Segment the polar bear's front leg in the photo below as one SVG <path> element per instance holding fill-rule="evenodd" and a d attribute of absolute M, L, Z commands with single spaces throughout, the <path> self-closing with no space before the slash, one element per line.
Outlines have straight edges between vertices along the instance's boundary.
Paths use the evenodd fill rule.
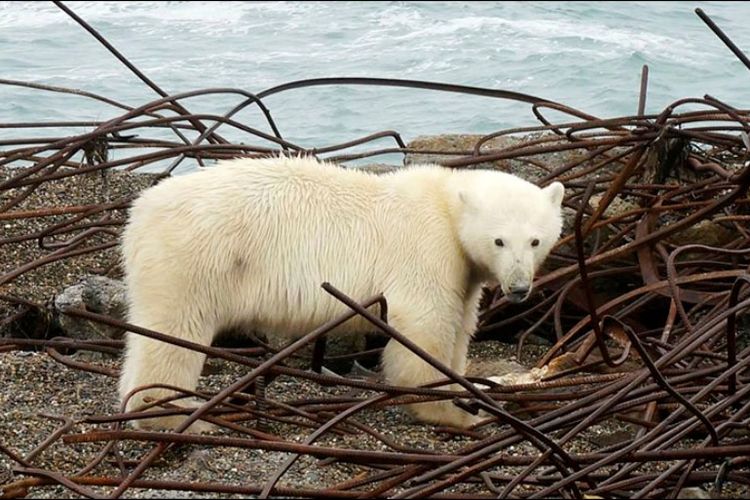
<path fill-rule="evenodd" d="M 482 293 L 482 287 L 477 285 L 468 295 L 464 305 L 462 323 L 462 327 L 457 336 L 453 354 L 452 368 L 461 375 L 465 375 L 469 363 L 467 358 L 469 344 L 476 330 L 478 320 L 479 304 Z"/>
<path fill-rule="evenodd" d="M 195 390 L 205 359 L 205 355 L 197 352 L 135 334 L 129 333 L 127 337 L 127 347 L 120 380 L 120 395 L 122 399 L 138 387 L 153 384 L 165 384 L 189 390 Z M 145 399 L 157 400 L 174 394 L 174 391 L 166 389 L 147 389 L 136 393 L 127 401 L 126 411 L 133 411 L 146 404 Z M 135 420 L 134 425 L 141 429 L 174 429 L 186 419 L 183 415 Z M 204 432 L 212 429 L 213 425 L 199 421 L 190 426 L 189 432 Z M 196 407 L 197 401 L 181 399 L 169 403 L 177 406 L 188 407 Z M 204 334 L 207 338 L 187 339 L 197 341 L 204 345 L 210 345 L 211 337 Z"/>
<path fill-rule="evenodd" d="M 469 333 L 462 329 L 458 332 L 456 336 L 453 354 L 451 362 L 451 368 L 460 375 L 465 375 L 468 364 L 468 348 L 471 338 Z"/>
<path fill-rule="evenodd" d="M 453 368 L 454 362 L 458 359 L 465 363 L 466 348 L 469 338 L 461 329 L 459 313 L 454 321 L 446 320 L 441 321 L 438 313 L 432 311 L 426 315 L 416 316 L 415 312 L 401 312 L 391 306 L 389 323 L 406 337 L 446 366 Z M 396 340 L 391 338 L 383 351 L 383 370 L 387 381 L 391 384 L 412 387 L 418 387 L 447 377 Z M 429 423 L 465 428 L 479 421 L 478 418 L 459 408 L 450 400 L 413 404 L 408 407 L 418 420 Z M 461 390 L 457 385 L 441 386 L 440 389 Z"/>

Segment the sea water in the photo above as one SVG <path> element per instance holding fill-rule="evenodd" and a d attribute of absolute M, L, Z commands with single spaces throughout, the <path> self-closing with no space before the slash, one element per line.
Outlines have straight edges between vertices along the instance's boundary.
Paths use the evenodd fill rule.
<path fill-rule="evenodd" d="M 254 93 L 287 82 L 310 78 L 343 76 L 416 79 L 509 90 L 560 102 L 602 118 L 636 113 L 642 65 L 648 64 L 650 71 L 646 112 L 657 113 L 676 99 L 711 94 L 738 108 L 750 108 L 750 72 L 693 12 L 700 7 L 744 50 L 750 54 L 750 2 L 161 2 L 65 2 L 160 87 L 170 94 L 215 87 L 235 88 Z M 486 133 L 509 127 L 538 125 L 527 103 L 433 91 L 378 87 L 333 85 L 292 90 L 268 97 L 265 102 L 284 137 L 304 147 L 322 147 L 388 129 L 399 131 L 407 141 L 417 135 L 445 133 Z M 91 36 L 51 2 L 0 2 L 0 78 L 85 90 L 137 107 L 159 97 Z M 122 110 L 82 97 L 0 85 L 0 123 L 76 120 L 102 121 L 120 115 Z M 239 95 L 221 95 L 184 101 L 189 111 L 223 114 L 245 98 Z M 237 116 L 238 121 L 271 132 L 255 105 Z M 271 146 L 250 135 L 227 129 L 224 135 L 236 140 Z M 19 130 L 0 129 L 0 138 L 19 137 Z M 29 130 L 25 135 L 56 135 L 53 130 Z"/>

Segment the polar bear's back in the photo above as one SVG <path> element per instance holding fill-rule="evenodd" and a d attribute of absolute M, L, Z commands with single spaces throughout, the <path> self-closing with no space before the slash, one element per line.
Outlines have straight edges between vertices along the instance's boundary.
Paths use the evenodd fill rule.
<path fill-rule="evenodd" d="M 255 328 L 281 331 L 306 330 L 344 311 L 343 307 L 319 288 L 321 283 L 328 280 L 352 296 L 361 298 L 386 291 L 391 280 L 400 280 L 425 256 L 418 248 L 431 242 L 414 231 L 415 219 L 420 217 L 405 190 L 395 188 L 388 178 L 357 172 L 303 158 L 262 160 L 237 160 L 192 174 L 171 178 L 145 192 L 133 205 L 122 248 L 133 314 L 159 315 L 147 304 L 190 303 L 204 315 L 214 316 L 214 328 L 228 327 L 227 320 L 253 318 Z M 435 237 L 451 229 L 428 213 L 434 210 L 422 206 L 427 221 L 420 228 Z M 429 191 L 430 182 L 423 183 L 414 193 Z M 131 321 L 151 322 L 132 316 Z"/>

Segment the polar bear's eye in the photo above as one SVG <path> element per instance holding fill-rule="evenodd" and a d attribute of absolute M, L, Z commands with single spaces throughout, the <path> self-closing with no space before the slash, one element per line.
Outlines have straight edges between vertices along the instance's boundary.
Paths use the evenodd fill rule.
<path fill-rule="evenodd" d="M 500 238 L 496 238 L 494 242 L 499 247 L 503 247 L 504 245 L 504 243 L 502 239 Z"/>
<path fill-rule="evenodd" d="M 532 247 L 536 247 L 539 246 L 540 242 L 539 239 L 534 239 L 533 241 L 532 239 L 531 245 Z"/>

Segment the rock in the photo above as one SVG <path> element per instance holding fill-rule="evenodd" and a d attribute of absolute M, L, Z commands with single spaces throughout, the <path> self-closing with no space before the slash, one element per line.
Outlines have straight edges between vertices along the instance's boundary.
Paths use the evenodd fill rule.
<path fill-rule="evenodd" d="M 465 155 L 470 155 L 477 143 L 484 136 L 476 134 L 446 134 L 442 135 L 419 136 L 407 144 L 407 148 L 428 151 L 428 153 L 408 153 L 404 159 L 404 165 L 419 163 L 436 163 L 457 158 L 463 155 L 449 154 L 437 154 L 429 151 L 461 152 Z M 503 136 L 486 141 L 480 150 L 485 151 L 489 149 L 495 150 L 507 148 L 519 144 L 523 140 L 510 136 Z M 477 164 L 466 168 L 487 168 L 505 171 L 511 171 L 511 160 L 500 160 L 495 162 L 488 162 Z"/>
<path fill-rule="evenodd" d="M 587 439 L 596 446 L 602 448 L 630 442 L 634 440 L 637 433 L 637 428 L 633 425 L 617 422 L 616 426 L 610 425 L 597 425 L 589 427 L 587 434 Z"/>
<path fill-rule="evenodd" d="M 563 206 L 562 208 L 563 226 L 562 233 L 563 235 L 574 234 L 575 225 L 575 219 L 577 211 L 571 207 Z M 586 216 L 584 214 L 584 222 Z"/>
<path fill-rule="evenodd" d="M 603 220 L 620 216 L 639 208 L 636 203 L 617 194 L 612 200 L 601 215 L 598 220 Z M 593 230 L 590 234 L 586 235 L 584 245 L 586 255 L 590 255 L 592 249 L 592 245 L 596 240 L 605 241 L 611 237 L 615 232 L 616 226 L 607 225 Z M 563 207 L 563 235 L 575 235 L 575 219 L 578 211 L 570 207 Z M 590 196 L 589 205 L 593 211 L 597 210 L 604 196 L 604 192 Z M 575 241 L 573 238 L 570 242 L 562 247 L 563 250 L 574 255 L 577 253 Z M 585 227 L 591 216 L 590 212 L 583 215 L 583 226 Z"/>
<path fill-rule="evenodd" d="M 679 498 L 688 499 L 708 499 L 713 498 L 711 494 L 707 491 L 699 487 L 690 487 L 688 488 L 683 488 L 680 492 L 678 496 Z"/>
<path fill-rule="evenodd" d="M 67 308 L 80 308 L 92 312 L 109 316 L 116 319 L 124 319 L 127 311 L 125 285 L 120 281 L 101 276 L 90 275 L 85 277 L 77 284 L 67 288 L 61 293 L 55 297 L 54 305 L 57 312 L 59 325 L 66 335 L 72 338 L 85 340 L 100 339 L 118 339 L 122 337 L 124 330 L 63 314 Z"/>
<path fill-rule="evenodd" d="M 666 238 L 669 243 L 679 246 L 690 244 L 700 244 L 717 247 L 722 247 L 738 237 L 738 232 L 729 229 L 721 224 L 708 219 L 704 219 Z"/>
<path fill-rule="evenodd" d="M 379 163 L 373 163 L 375 164 L 370 164 L 358 166 L 350 167 L 351 169 L 363 171 L 370 173 L 379 174 L 377 175 L 392 172 L 400 169 L 401 167 L 389 164 Z"/>
<path fill-rule="evenodd" d="M 438 163 L 459 158 L 463 156 L 471 156 L 477 143 L 484 136 L 477 134 L 444 134 L 446 135 L 423 136 L 417 137 L 408 144 L 407 148 L 425 151 L 425 153 L 408 153 L 404 159 L 404 164 L 408 165 L 416 163 Z M 463 168 L 478 169 L 491 169 L 503 171 L 514 174 L 531 182 L 537 182 L 547 175 L 548 171 L 541 167 L 552 168 L 562 165 L 580 156 L 580 153 L 573 151 L 563 151 L 540 154 L 517 159 L 505 159 L 468 166 Z M 485 154 L 491 151 L 495 153 L 508 149 L 521 146 L 543 138 L 544 134 L 529 134 L 521 137 L 511 136 L 499 136 L 483 143 L 480 151 Z M 449 154 L 453 152 L 461 154 Z"/>
<path fill-rule="evenodd" d="M 610 218 L 619 216 L 636 209 L 640 208 L 637 204 L 632 201 L 624 199 L 619 195 L 616 195 L 612 200 L 602 214 L 602 218 Z M 595 210 L 598 208 L 605 193 L 601 193 L 592 196 L 589 200 L 589 205 Z"/>

